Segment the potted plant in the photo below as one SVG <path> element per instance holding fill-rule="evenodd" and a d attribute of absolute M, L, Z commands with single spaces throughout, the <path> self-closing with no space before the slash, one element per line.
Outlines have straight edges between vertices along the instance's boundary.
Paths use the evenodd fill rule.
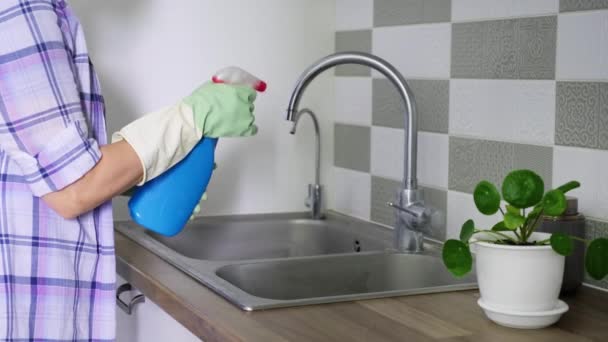
<path fill-rule="evenodd" d="M 579 182 L 572 181 L 545 193 L 543 179 L 531 170 L 514 170 L 505 177 L 500 193 L 492 183 L 484 180 L 475 187 L 473 195 L 476 207 L 483 215 L 493 215 L 500 211 L 503 219 L 489 229 L 478 228 L 472 220 L 466 221 L 462 227 L 459 240 L 451 239 L 444 243 L 442 255 L 445 266 L 455 277 L 462 277 L 471 271 L 473 263 L 471 248 L 474 248 L 477 276 L 481 297 L 478 303 L 484 310 L 489 318 L 502 325 L 523 328 L 540 328 L 554 323 L 568 308 L 566 304 L 558 300 L 563 274 L 565 257 L 573 251 L 573 240 L 580 240 L 586 244 L 585 268 L 591 277 L 599 280 L 608 275 L 608 238 L 599 238 L 590 242 L 560 233 L 549 234 L 534 232 L 542 216 L 560 216 L 567 208 L 565 193 L 580 186 Z M 507 203 L 503 210 L 502 199 Z"/>

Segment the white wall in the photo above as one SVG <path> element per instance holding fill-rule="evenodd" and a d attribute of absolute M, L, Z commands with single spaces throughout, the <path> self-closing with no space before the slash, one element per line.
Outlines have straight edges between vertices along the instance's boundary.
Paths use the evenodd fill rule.
<path fill-rule="evenodd" d="M 254 138 L 221 140 L 216 155 L 219 165 L 208 190 L 209 198 L 203 209 L 204 214 L 248 213 L 304 210 L 303 201 L 306 194 L 306 186 L 313 178 L 314 156 L 312 126 L 308 119 L 300 126 L 296 138 L 289 134 L 290 124 L 283 119 L 290 92 L 300 73 L 315 60 L 332 52 L 334 48 L 334 2 L 323 0 L 224 0 L 220 1 L 202 0 L 108 0 L 100 1 L 73 0 L 69 2 L 79 15 L 86 32 L 89 48 L 101 80 L 107 104 L 107 117 L 109 134 L 145 113 L 173 103 L 190 92 L 194 87 L 210 78 L 214 71 L 228 65 L 238 65 L 266 80 L 269 85 L 268 91 L 257 98 L 256 111 L 259 134 Z M 325 146 L 331 146 L 333 131 L 330 124 L 333 116 L 333 84 L 329 72 L 312 84 L 302 104 L 310 107 L 319 114 Z M 329 169 L 333 160 L 331 148 L 323 148 L 323 182 L 327 183 Z M 126 200 L 115 200 L 116 219 L 127 219 Z"/>

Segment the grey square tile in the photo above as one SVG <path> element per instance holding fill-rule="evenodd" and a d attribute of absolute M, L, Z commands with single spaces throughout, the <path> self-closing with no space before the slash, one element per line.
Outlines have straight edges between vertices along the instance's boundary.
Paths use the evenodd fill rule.
<path fill-rule="evenodd" d="M 385 204 L 389 201 L 395 201 L 398 190 L 401 186 L 401 182 L 380 177 L 372 176 L 371 191 L 371 211 L 370 216 L 372 221 L 393 227 L 396 219 L 394 210 Z M 425 202 L 433 209 L 430 228 L 426 235 L 438 240 L 445 240 L 446 236 L 447 198 L 447 191 L 428 187 L 423 187 Z"/>
<path fill-rule="evenodd" d="M 376 176 L 372 176 L 371 189 L 371 211 L 370 216 L 372 221 L 393 227 L 396 219 L 394 209 L 386 205 L 387 201 L 396 201 L 397 192 L 401 184 L 399 181 L 392 180 Z"/>
<path fill-rule="evenodd" d="M 455 137 L 450 137 L 449 158 L 449 176 L 448 183 L 449 189 L 463 192 L 472 193 L 478 182 L 482 180 L 487 180 L 500 187 L 506 175 L 514 169 L 530 169 L 538 173 L 544 180 L 547 188 L 551 186 L 552 182 L 553 148 L 551 147 L 483 140 Z"/>
<path fill-rule="evenodd" d="M 449 80 L 422 80 L 412 79 L 407 81 L 413 92 L 416 103 L 418 115 L 418 129 L 422 131 L 426 131 L 442 133 L 447 133 L 449 122 L 448 116 L 449 110 Z M 387 79 L 373 79 L 372 109 L 372 121 L 374 125 L 395 128 L 404 128 L 404 103 L 392 84 Z"/>
<path fill-rule="evenodd" d="M 484 50 L 486 45 L 484 40 L 485 22 L 477 23 L 460 23 L 452 24 L 451 64 L 451 76 L 458 78 L 484 78 L 484 68 L 481 66 L 484 60 Z"/>
<path fill-rule="evenodd" d="M 600 145 L 598 141 L 599 135 L 599 126 L 598 128 L 600 102 L 599 95 L 600 88 L 598 83 L 582 82 L 558 82 L 556 92 L 556 120 L 555 143 L 561 145 L 596 148 Z"/>
<path fill-rule="evenodd" d="M 336 123 L 334 127 L 334 165 L 338 167 L 355 170 L 363 172 L 369 172 L 370 168 L 370 127 L 356 126 Z"/>
<path fill-rule="evenodd" d="M 450 137 L 449 144 L 449 161 L 448 184 L 449 189 L 458 191 L 471 193 L 477 183 L 481 180 L 480 171 L 476 163 L 481 143 L 479 140 L 456 137 Z"/>
<path fill-rule="evenodd" d="M 416 80 L 412 79 L 407 81 L 412 89 L 417 106 L 418 118 L 418 129 L 422 131 L 426 131 L 442 133 L 448 133 L 449 120 L 448 116 L 449 110 L 449 80 Z"/>
<path fill-rule="evenodd" d="M 371 53 L 372 45 L 372 30 L 358 30 L 356 31 L 340 31 L 336 32 L 335 43 L 335 51 L 338 52 L 353 51 Z M 371 68 L 358 65 L 340 65 L 335 68 L 335 75 L 340 76 L 371 76 Z"/>
<path fill-rule="evenodd" d="M 518 19 L 518 32 L 517 36 L 519 74 L 519 78 L 528 79 L 555 79 L 556 40 L 557 16 L 548 16 L 550 17 L 530 18 Z"/>
<path fill-rule="evenodd" d="M 516 33 L 517 20 L 498 20 L 479 23 L 484 35 L 482 51 L 484 51 L 482 63 L 478 67 L 482 67 L 482 75 L 486 78 L 503 78 L 510 79 L 517 78 L 517 58 L 518 60 Z"/>
<path fill-rule="evenodd" d="M 514 144 L 510 143 L 493 141 L 472 139 L 456 137 L 450 137 L 448 185 L 449 189 L 463 192 L 472 193 L 478 182 L 482 180 L 487 180 L 499 187 L 507 173 L 513 169 L 514 153 Z"/>
<path fill-rule="evenodd" d="M 604 222 L 587 219 L 586 223 L 585 232 L 585 239 L 590 240 L 601 237 L 608 237 L 608 223 Z M 585 272 L 585 282 L 602 288 L 608 289 L 608 278 L 598 281 L 592 278 Z"/>
<path fill-rule="evenodd" d="M 549 190 L 552 186 L 553 154 L 553 147 L 519 144 L 514 144 L 514 152 L 513 169 L 529 169 L 534 171 L 542 177 L 545 183 L 545 191 Z"/>
<path fill-rule="evenodd" d="M 498 187 L 500 187 L 506 175 L 513 169 L 514 151 L 514 144 L 503 142 L 482 140 L 478 153 L 476 163 L 478 165 L 480 178 L 476 183 L 483 179 L 490 181 Z M 469 192 L 473 193 L 474 186 Z"/>
<path fill-rule="evenodd" d="M 453 78 L 516 79 L 555 79 L 555 54 L 557 21 L 555 16 L 462 23 L 452 24 L 452 43 L 451 72 Z"/>
<path fill-rule="evenodd" d="M 603 149 L 608 150 L 608 83 L 601 83 L 599 90 L 600 97 L 599 104 L 600 102 L 599 115 L 599 148 Z"/>
<path fill-rule="evenodd" d="M 403 101 L 393 85 L 386 79 L 374 79 L 372 85 L 372 124 L 376 126 L 380 126 L 404 129 L 404 111 L 405 109 Z"/>
<path fill-rule="evenodd" d="M 574 11 L 589 10 L 597 9 L 608 8 L 608 0 L 560 0 L 560 12 Z"/>
<path fill-rule="evenodd" d="M 451 0 L 374 0 L 374 27 L 382 26 L 401 25 L 440 22 L 449 22 L 451 19 Z"/>

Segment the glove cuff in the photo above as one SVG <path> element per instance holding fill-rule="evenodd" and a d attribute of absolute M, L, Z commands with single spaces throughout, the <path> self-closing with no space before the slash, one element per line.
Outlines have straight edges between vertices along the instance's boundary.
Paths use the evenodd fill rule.
<path fill-rule="evenodd" d="M 192 108 L 187 104 L 181 102 L 176 105 L 150 113 L 131 123 L 112 135 L 112 142 L 123 140 L 127 141 L 135 151 L 139 158 L 143 169 L 143 180 L 137 185 L 142 185 L 146 182 L 155 178 L 183 159 L 202 138 L 202 131 L 195 125 Z"/>

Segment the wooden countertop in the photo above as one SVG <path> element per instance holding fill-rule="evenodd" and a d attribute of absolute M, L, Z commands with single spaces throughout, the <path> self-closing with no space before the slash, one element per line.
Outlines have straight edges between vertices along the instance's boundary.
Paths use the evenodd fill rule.
<path fill-rule="evenodd" d="M 549 341 L 553 342 L 598 341 L 608 341 L 608 293 L 584 287 L 574 296 L 565 299 L 571 308 L 555 326 L 540 330 L 518 330 L 501 327 L 486 319 L 476 302 L 479 295 L 477 291 L 468 291 L 378 299 L 251 312 L 243 312 L 187 275 L 116 231 L 117 272 L 192 332 L 206 342 L 217 341 L 261 341 L 265 342 L 284 341 L 441 341 L 449 342 L 458 341 Z"/>

